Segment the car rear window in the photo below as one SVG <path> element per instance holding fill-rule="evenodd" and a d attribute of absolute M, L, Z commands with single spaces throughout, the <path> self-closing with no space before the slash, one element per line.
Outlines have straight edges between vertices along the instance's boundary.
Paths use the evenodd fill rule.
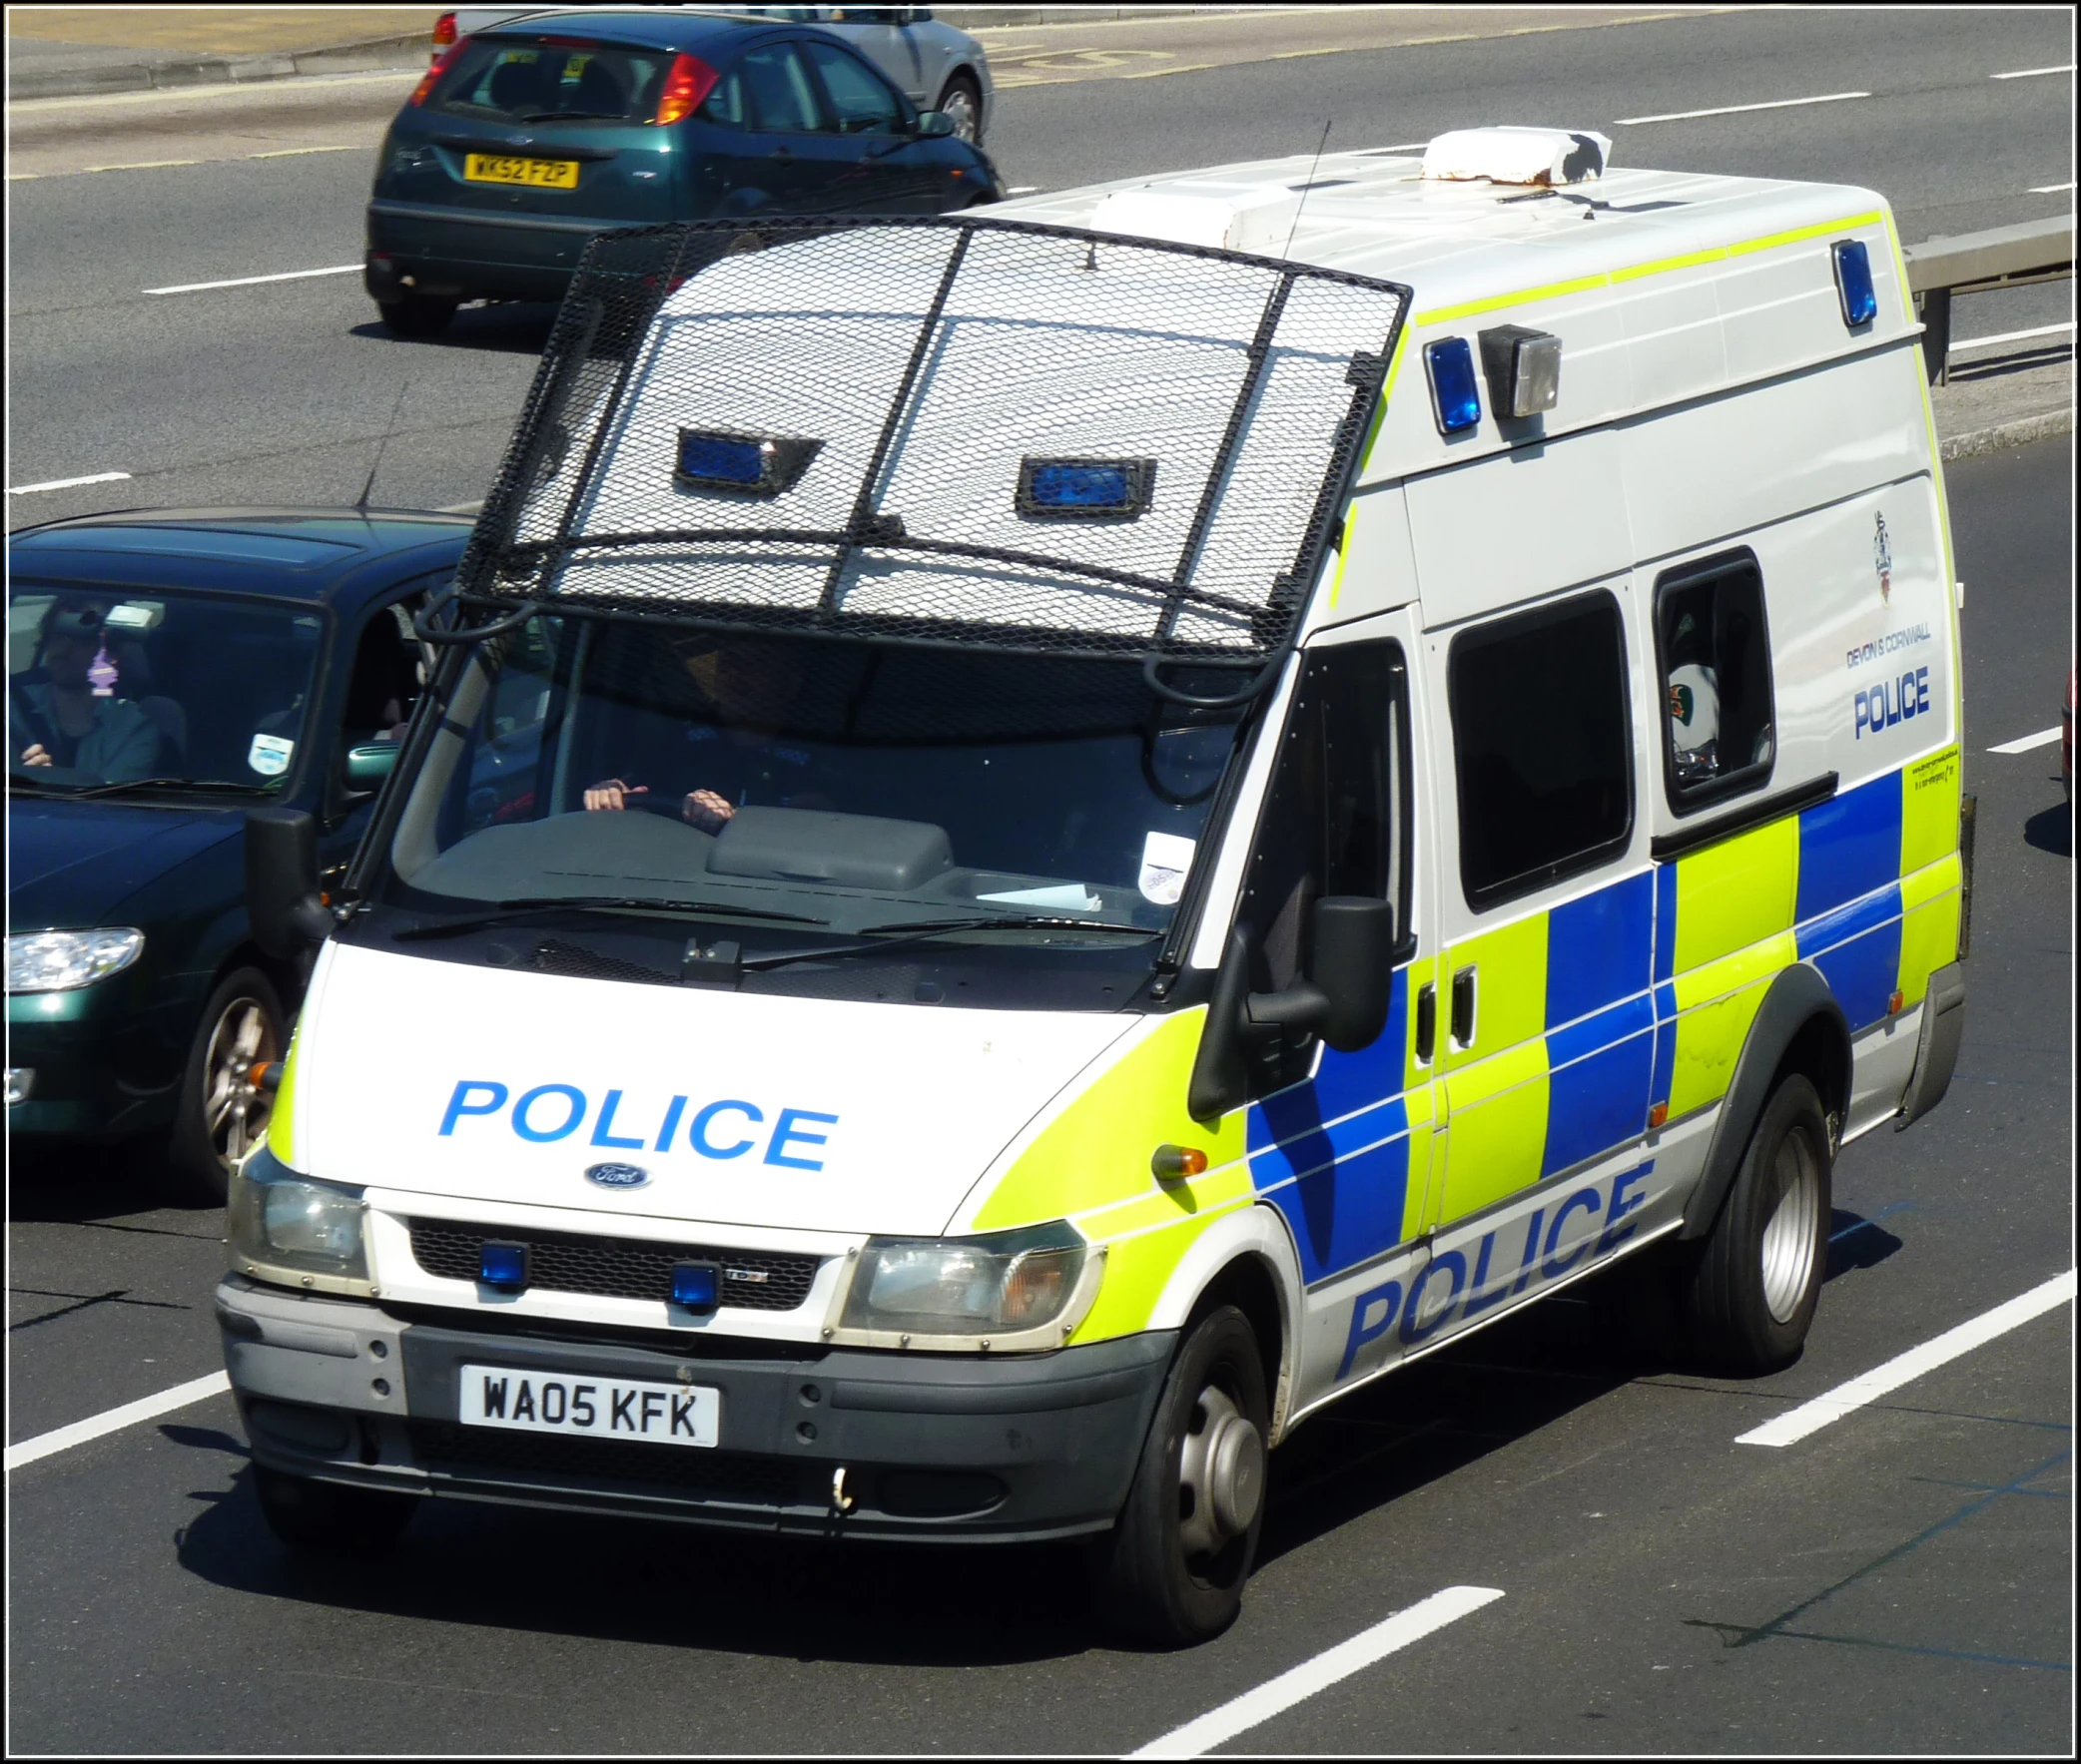
<path fill-rule="evenodd" d="M 505 35 L 468 41 L 427 102 L 426 109 L 449 115 L 506 122 L 544 122 L 566 117 L 644 122 L 656 114 L 659 95 L 671 58 L 669 52 L 649 52 L 561 37 L 520 38 Z"/>

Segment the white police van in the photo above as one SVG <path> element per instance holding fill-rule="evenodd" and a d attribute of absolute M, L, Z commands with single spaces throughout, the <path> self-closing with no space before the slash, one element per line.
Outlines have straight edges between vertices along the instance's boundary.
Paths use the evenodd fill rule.
<path fill-rule="evenodd" d="M 1088 1536 L 1123 1624 L 1170 1643 L 1209 1636 L 1233 1617 L 1263 1520 L 1266 1451 L 1338 1395 L 1624 1256 L 1678 1300 L 1698 1356 L 1748 1373 L 1796 1356 L 1817 1302 L 1836 1148 L 1944 1093 L 1963 1021 L 1958 649 L 1949 542 L 1911 309 L 1885 204 L 1857 189 L 1607 169 L 1600 136 L 1478 129 L 1432 143 L 1071 192 L 959 219 L 701 224 L 603 237 L 572 290 L 449 602 L 421 624 L 444 657 L 342 894 L 319 898 L 308 820 L 256 811 L 248 843 L 254 923 L 278 949 L 321 945 L 267 1141 L 236 1181 L 218 1314 L 269 1522 L 293 1544 L 360 1548 L 395 1533 L 424 1495 L 598 1509 L 822 1536 L 1002 1541 Z"/>

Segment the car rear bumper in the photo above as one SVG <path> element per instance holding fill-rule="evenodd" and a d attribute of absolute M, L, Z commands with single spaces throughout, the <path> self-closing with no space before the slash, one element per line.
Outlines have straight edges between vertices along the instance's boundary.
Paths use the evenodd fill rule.
<path fill-rule="evenodd" d="M 1123 1502 L 1176 1337 L 1161 1331 L 1046 1355 L 997 1358 L 804 1349 L 773 1359 L 767 1345 L 688 1342 L 678 1351 L 618 1341 L 548 1339 L 390 1316 L 378 1305 L 288 1293 L 230 1275 L 216 1289 L 228 1369 L 257 1460 L 275 1469 L 323 1479 L 488 1501 L 645 1514 L 733 1528 L 921 1540 L 1025 1541 L 1088 1533 L 1108 1527 Z M 719 1390 L 720 1440 L 712 1450 L 463 1425 L 459 1420 L 461 1368 L 469 1363 L 572 1379 L 627 1379 Z"/>
<path fill-rule="evenodd" d="M 630 224 L 618 221 L 549 219 L 535 216 L 476 215 L 466 211 L 390 202 L 371 202 L 367 209 L 364 284 L 370 296 L 383 303 L 417 295 L 436 298 L 508 298 L 561 300 L 588 241 L 597 233 Z"/>

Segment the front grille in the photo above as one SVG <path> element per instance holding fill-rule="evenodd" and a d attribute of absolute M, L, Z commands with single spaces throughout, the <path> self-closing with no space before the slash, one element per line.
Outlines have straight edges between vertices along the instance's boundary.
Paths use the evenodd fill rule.
<path fill-rule="evenodd" d="M 668 1488 L 692 1498 L 774 1507 L 803 1503 L 804 1464 L 779 1459 L 704 1449 L 581 1439 L 419 1420 L 408 1423 L 414 1454 L 425 1470 L 463 1475 L 484 1472 L 565 1483 L 635 1483 Z"/>
<path fill-rule="evenodd" d="M 664 1302 L 670 1298 L 672 1268 L 680 1262 L 709 1261 L 722 1267 L 719 1302 L 724 1308 L 770 1311 L 793 1311 L 807 1299 L 818 1268 L 818 1257 L 565 1233 L 486 1230 L 449 1221 L 414 1219 L 408 1223 L 413 1257 L 423 1270 L 436 1277 L 474 1282 L 479 1276 L 482 1244 L 489 1238 L 530 1244 L 530 1288 Z"/>

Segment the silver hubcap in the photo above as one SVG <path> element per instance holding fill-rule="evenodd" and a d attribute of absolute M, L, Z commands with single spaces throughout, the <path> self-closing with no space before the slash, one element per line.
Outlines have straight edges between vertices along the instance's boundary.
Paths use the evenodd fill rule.
<path fill-rule="evenodd" d="M 957 137 L 973 145 L 978 139 L 977 123 L 978 111 L 977 102 L 967 88 L 956 86 L 943 96 L 942 109 L 952 122 Z"/>
<path fill-rule="evenodd" d="M 1788 1174 L 1782 1195 L 1762 1233 L 1760 1258 L 1764 1300 L 1773 1319 L 1782 1325 L 1794 1316 L 1805 1294 L 1814 1264 L 1819 1228 L 1818 1212 L 1819 1180 L 1811 1149 L 1795 1135 L 1786 1139 L 1777 1152 L 1778 1171 Z"/>
<path fill-rule="evenodd" d="M 278 1031 L 265 1008 L 257 999 L 242 997 L 230 1001 L 213 1029 L 205 1061 L 205 1124 L 219 1157 L 228 1167 L 246 1155 L 269 1118 L 273 1098 L 254 1084 L 251 1073 L 256 1063 L 275 1060 L 280 1053 Z"/>
<path fill-rule="evenodd" d="M 1180 1473 L 1180 1541 L 1187 1556 L 1213 1553 L 1230 1539 L 1247 1531 L 1257 1514 L 1264 1489 L 1265 1451 L 1259 1433 L 1224 1391 L 1209 1385 L 1197 1399 L 1191 1428 L 1182 1444 Z"/>

